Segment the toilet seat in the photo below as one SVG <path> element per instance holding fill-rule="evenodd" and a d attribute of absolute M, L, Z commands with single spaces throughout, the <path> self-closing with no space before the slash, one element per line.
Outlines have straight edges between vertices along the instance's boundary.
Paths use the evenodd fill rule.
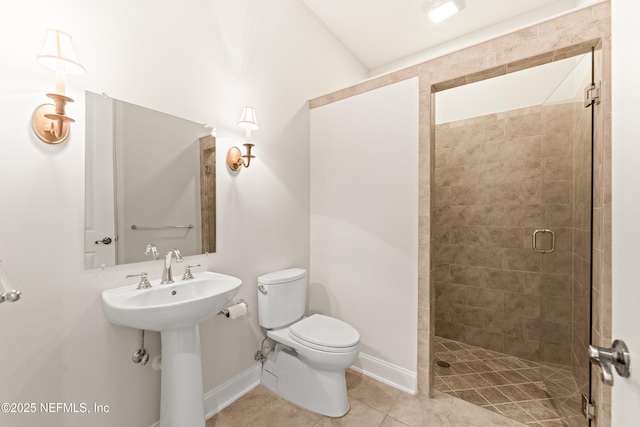
<path fill-rule="evenodd" d="M 353 351 L 354 347 L 358 347 L 360 342 L 360 337 L 357 331 L 350 325 L 340 320 L 331 317 L 318 314 L 314 314 L 295 323 L 289 327 L 289 338 L 298 343 L 304 346 L 318 350 L 336 353 L 345 353 Z"/>

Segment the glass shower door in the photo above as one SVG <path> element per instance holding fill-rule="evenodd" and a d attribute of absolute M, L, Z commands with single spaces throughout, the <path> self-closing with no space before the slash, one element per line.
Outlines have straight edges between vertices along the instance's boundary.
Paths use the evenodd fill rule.
<path fill-rule="evenodd" d="M 532 231 L 532 250 L 541 252 L 540 295 L 540 331 L 541 351 L 545 361 L 567 366 L 566 374 L 545 379 L 545 383 L 556 405 L 564 414 L 567 419 L 581 415 L 582 395 L 590 396 L 590 368 L 587 350 L 590 343 L 591 317 L 592 211 L 592 179 L 593 173 L 592 106 L 585 107 L 584 90 L 591 85 L 593 78 L 592 66 L 593 54 L 575 58 L 576 64 L 572 71 L 542 105 L 542 171 L 540 183 L 543 218 L 542 228 Z"/>

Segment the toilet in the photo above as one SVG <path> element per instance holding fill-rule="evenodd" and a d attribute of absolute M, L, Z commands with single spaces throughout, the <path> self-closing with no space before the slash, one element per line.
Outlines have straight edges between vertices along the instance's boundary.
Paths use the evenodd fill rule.
<path fill-rule="evenodd" d="M 352 326 L 340 320 L 320 314 L 315 314 L 308 317 L 304 317 L 307 289 L 306 269 L 292 268 L 269 273 L 258 277 L 258 310 L 259 324 L 267 330 L 267 336 L 276 342 L 274 350 L 270 352 L 263 364 L 261 383 L 282 398 L 307 409 L 331 417 L 339 417 L 345 415 L 350 408 L 346 386 L 345 371 L 357 358 L 360 345 L 360 336 Z"/>

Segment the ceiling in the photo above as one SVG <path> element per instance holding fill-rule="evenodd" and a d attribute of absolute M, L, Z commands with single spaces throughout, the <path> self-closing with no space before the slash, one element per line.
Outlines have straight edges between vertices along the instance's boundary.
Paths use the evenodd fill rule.
<path fill-rule="evenodd" d="M 433 24 L 422 10 L 422 4 L 427 0 L 302 0 L 310 9 L 361 62 L 364 66 L 375 73 L 377 69 L 404 66 L 401 62 L 404 58 L 432 53 L 454 45 L 461 46 L 474 44 L 481 40 L 486 40 L 548 18 L 584 5 L 593 3 L 598 0 L 466 0 L 466 6 L 460 13 L 438 24 Z"/>

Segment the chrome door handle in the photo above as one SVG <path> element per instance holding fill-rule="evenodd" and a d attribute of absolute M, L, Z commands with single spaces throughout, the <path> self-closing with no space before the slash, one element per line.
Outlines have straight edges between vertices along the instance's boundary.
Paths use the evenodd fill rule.
<path fill-rule="evenodd" d="M 614 340 L 610 349 L 590 345 L 588 349 L 589 358 L 592 363 L 597 363 L 601 369 L 601 378 L 605 385 L 613 386 L 614 383 L 612 371 L 612 365 L 621 377 L 626 378 L 630 377 L 630 357 L 628 349 L 625 343 L 620 340 Z"/>
<path fill-rule="evenodd" d="M 532 249 L 536 252 L 545 254 L 547 253 L 551 253 L 555 251 L 555 234 L 552 230 L 546 229 L 536 229 L 532 235 Z M 551 235 L 551 248 L 547 250 L 542 249 L 538 249 L 537 244 L 537 235 L 541 233 L 546 233 Z"/>
<path fill-rule="evenodd" d="M 106 237 L 100 240 L 95 241 L 95 244 L 103 244 L 107 245 L 112 243 L 113 240 L 109 237 Z"/>

